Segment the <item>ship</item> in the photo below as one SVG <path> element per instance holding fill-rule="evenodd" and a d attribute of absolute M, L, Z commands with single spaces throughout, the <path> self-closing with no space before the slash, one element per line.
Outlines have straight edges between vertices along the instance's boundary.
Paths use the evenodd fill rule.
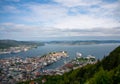
<path fill-rule="evenodd" d="M 82 53 L 77 52 L 76 55 L 77 58 L 81 58 L 82 57 Z"/>

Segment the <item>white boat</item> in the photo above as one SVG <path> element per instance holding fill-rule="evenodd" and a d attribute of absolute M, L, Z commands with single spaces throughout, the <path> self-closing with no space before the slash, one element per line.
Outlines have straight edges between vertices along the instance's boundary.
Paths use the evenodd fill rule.
<path fill-rule="evenodd" d="M 82 57 L 82 53 L 77 52 L 76 55 L 77 58 L 81 58 Z"/>
<path fill-rule="evenodd" d="M 64 64 L 68 63 L 66 61 L 66 60 L 64 60 Z"/>
<path fill-rule="evenodd" d="M 95 59 L 95 57 L 91 55 L 89 55 L 85 58 L 90 59 Z"/>

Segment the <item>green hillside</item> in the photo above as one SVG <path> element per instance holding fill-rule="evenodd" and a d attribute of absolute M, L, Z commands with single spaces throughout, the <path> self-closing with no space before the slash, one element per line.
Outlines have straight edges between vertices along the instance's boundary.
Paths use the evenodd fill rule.
<path fill-rule="evenodd" d="M 35 46 L 45 45 L 43 43 L 37 42 L 23 41 L 9 40 L 0 40 L 0 49 L 5 49 L 10 47 L 14 47 L 24 45 L 29 45 L 27 46 L 32 45 L 37 45 Z"/>
<path fill-rule="evenodd" d="M 120 46 L 118 47 L 107 56 L 100 61 L 98 60 L 99 61 L 95 64 L 90 64 L 78 69 L 70 71 L 70 72 L 63 74 L 65 75 L 59 76 L 60 75 L 52 76 L 46 76 L 30 81 L 22 82 L 18 84 L 26 84 L 35 83 L 35 82 L 39 84 L 43 84 L 41 83 L 44 82 L 44 84 L 120 84 Z"/>

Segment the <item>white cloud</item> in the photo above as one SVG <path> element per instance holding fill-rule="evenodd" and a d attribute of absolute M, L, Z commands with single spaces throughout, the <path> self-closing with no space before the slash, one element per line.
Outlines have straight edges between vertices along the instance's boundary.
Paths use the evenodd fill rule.
<path fill-rule="evenodd" d="M 19 2 L 21 0 L 4 0 L 7 1 Z"/>
<path fill-rule="evenodd" d="M 99 4 L 101 3 L 101 0 L 54 0 L 54 1 L 63 5 L 64 6 L 69 7 L 82 6 L 89 6 Z"/>
<path fill-rule="evenodd" d="M 120 24 L 118 20 L 116 20 L 120 13 L 119 8 L 119 4 L 118 2 L 114 3 L 106 3 L 101 1 L 103 0 L 53 0 L 59 4 L 45 4 L 31 3 L 19 5 L 25 9 L 17 9 L 17 7 L 11 6 L 5 6 L 4 10 L 13 13 L 17 12 L 16 16 L 11 16 L 13 21 L 18 21 L 17 25 L 15 22 L 1 24 L 0 27 L 0 32 L 5 32 L 12 36 L 15 36 L 13 35 L 24 37 L 24 36 L 29 37 L 55 37 L 74 36 L 91 36 L 89 35 L 98 36 L 120 36 L 120 34 L 118 33 L 120 30 L 115 28 L 120 28 Z M 81 11 L 86 11 L 86 13 L 82 13 Z M 73 15 L 71 14 L 74 13 Z"/>
<path fill-rule="evenodd" d="M 78 13 L 80 12 L 78 11 L 82 11 L 80 10 L 82 9 L 76 8 L 71 12 L 73 12 L 77 14 L 72 16 L 68 14 L 68 13 L 71 8 L 72 7 L 68 8 L 70 7 L 67 8 L 60 5 L 52 5 L 48 4 L 43 5 L 39 4 L 31 4 L 27 5 L 27 7 L 30 11 L 31 12 L 30 17 L 28 14 L 28 17 L 24 17 L 23 19 L 28 21 L 37 22 L 42 22 L 47 24 L 44 24 L 50 26 L 57 28 L 82 28 L 84 29 L 102 27 L 107 28 L 111 27 L 115 27 L 120 26 L 119 22 L 113 18 L 117 16 L 114 15 L 114 13 L 119 12 L 115 10 L 118 8 L 118 4 L 117 2 L 112 4 L 112 3 L 110 4 L 99 1 L 94 0 L 90 1 L 86 0 L 85 1 L 81 0 L 56 0 L 56 2 L 64 4 L 72 4 L 74 6 L 80 5 L 84 4 L 83 10 L 84 10 L 86 9 L 89 12 L 85 14 Z M 92 8 L 88 7 L 88 5 L 95 5 L 95 4 L 100 7 L 96 8 Z M 84 9 L 84 7 L 86 8 Z M 89 1 L 89 4 L 88 3 Z M 102 4 L 99 4 L 100 3 Z"/>
<path fill-rule="evenodd" d="M 120 27 L 110 28 L 106 29 L 108 28 L 101 28 L 85 29 L 74 29 L 76 28 L 68 29 L 67 28 L 61 29 L 50 27 L 44 27 L 33 25 L 32 26 L 30 25 L 19 24 L 11 23 L 3 23 L 5 24 L 0 24 L 0 35 L 4 33 L 6 35 L 4 36 L 15 37 L 13 36 L 17 37 L 16 36 L 24 38 L 23 37 L 29 38 L 32 37 L 42 37 L 40 38 L 47 37 L 61 37 L 68 36 L 66 37 L 75 36 L 120 36 Z"/>
<path fill-rule="evenodd" d="M 0 13 L 20 13 L 20 10 L 16 8 L 18 7 L 8 5 L 6 5 L 2 7 L 2 10 L 0 10 Z"/>
<path fill-rule="evenodd" d="M 59 20 L 61 21 L 56 22 L 56 24 L 54 26 L 57 28 L 65 29 L 63 28 L 72 29 L 77 29 L 75 28 L 80 29 L 85 29 L 100 28 L 109 28 L 116 27 L 120 26 L 119 22 L 116 21 L 112 19 L 106 18 L 102 18 L 96 17 L 98 18 L 94 17 L 90 17 L 87 15 L 80 15 L 76 16 L 72 16 L 64 17 L 66 18 Z"/>
<path fill-rule="evenodd" d="M 29 9 L 28 15 L 21 19 L 28 21 L 35 22 L 46 22 L 44 23 L 55 21 L 55 20 L 60 18 L 61 17 L 65 16 L 66 15 L 68 10 L 66 8 L 62 8 L 62 7 L 57 5 L 53 5 L 45 4 L 46 5 L 38 4 L 25 4 L 27 5 L 23 5 L 25 6 L 28 11 Z"/>

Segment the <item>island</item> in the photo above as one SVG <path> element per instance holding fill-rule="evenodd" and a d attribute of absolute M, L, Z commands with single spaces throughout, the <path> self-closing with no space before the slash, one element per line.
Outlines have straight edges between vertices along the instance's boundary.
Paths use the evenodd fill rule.
<path fill-rule="evenodd" d="M 77 45 L 75 46 L 84 45 L 88 45 L 99 44 L 112 43 L 120 43 L 120 40 L 78 40 L 74 41 L 53 41 L 45 42 L 46 44 L 59 45 L 69 45 L 67 46 L 72 45 Z"/>

